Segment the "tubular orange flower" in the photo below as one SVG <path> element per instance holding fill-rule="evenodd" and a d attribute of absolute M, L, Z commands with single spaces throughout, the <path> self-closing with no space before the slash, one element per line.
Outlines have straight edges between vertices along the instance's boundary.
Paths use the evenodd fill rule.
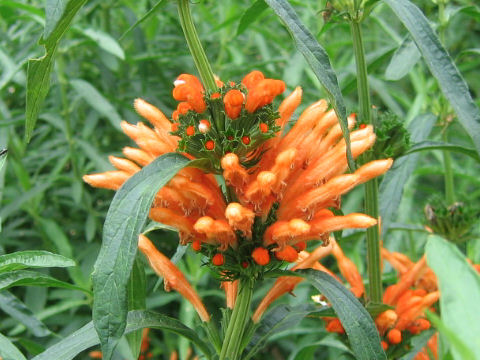
<path fill-rule="evenodd" d="M 183 274 L 168 258 L 158 251 L 151 241 L 145 235 L 140 235 L 138 246 L 142 253 L 145 255 L 154 271 L 160 276 L 164 278 L 165 286 L 166 290 L 174 289 L 177 291 L 192 304 L 203 322 L 207 322 L 210 320 L 210 316 L 198 295 L 185 278 Z"/>

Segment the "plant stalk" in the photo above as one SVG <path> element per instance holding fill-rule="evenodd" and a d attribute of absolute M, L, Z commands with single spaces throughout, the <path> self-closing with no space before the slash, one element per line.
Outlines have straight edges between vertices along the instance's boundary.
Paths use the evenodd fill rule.
<path fill-rule="evenodd" d="M 361 122 L 367 124 L 372 124 L 371 107 L 370 93 L 368 81 L 367 65 L 365 58 L 365 53 L 360 22 L 353 19 L 350 23 L 357 74 L 357 83 L 359 103 L 359 117 Z M 367 229 L 366 235 L 367 251 L 367 267 L 369 282 L 369 286 L 368 297 L 370 301 L 380 303 L 382 300 L 381 258 L 380 257 L 380 238 L 379 227 L 378 224 Z M 376 177 L 365 184 L 365 210 L 366 214 L 376 219 L 379 219 L 378 202 L 378 182 Z"/>
<path fill-rule="evenodd" d="M 253 290 L 253 283 L 251 280 L 241 279 L 240 281 L 237 298 L 235 304 L 226 332 L 219 360 L 237 360 L 242 350 L 241 347 L 242 339 L 245 328 L 247 317 L 249 313 Z"/>
<path fill-rule="evenodd" d="M 446 205 L 448 206 L 452 205 L 455 201 L 454 180 L 452 165 L 450 152 L 446 150 L 443 151 L 444 173 L 445 191 L 445 195 Z M 445 127 L 443 134 L 443 141 L 448 142 L 446 129 Z"/>

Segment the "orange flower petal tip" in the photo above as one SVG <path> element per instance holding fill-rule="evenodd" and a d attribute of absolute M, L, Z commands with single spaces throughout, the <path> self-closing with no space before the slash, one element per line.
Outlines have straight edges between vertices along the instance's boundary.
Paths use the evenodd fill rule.
<path fill-rule="evenodd" d="M 387 335 L 387 339 L 389 343 L 395 345 L 401 343 L 402 339 L 402 335 L 400 330 L 396 329 L 393 329 L 389 331 Z"/>
<path fill-rule="evenodd" d="M 269 129 L 267 124 L 263 123 L 260 123 L 259 126 L 259 128 L 262 133 L 266 133 L 268 130 Z"/>
<path fill-rule="evenodd" d="M 201 249 L 201 242 L 200 240 L 197 240 L 193 241 L 191 246 L 194 251 L 199 252 Z"/>
<path fill-rule="evenodd" d="M 326 330 L 329 332 L 343 334 L 345 333 L 345 331 L 339 319 L 337 318 L 336 318 L 329 321 L 326 327 Z"/>
<path fill-rule="evenodd" d="M 283 250 L 276 251 L 275 253 L 275 257 L 279 260 L 281 261 L 294 262 L 298 259 L 298 253 L 292 246 L 288 245 L 286 246 L 285 246 Z"/>
<path fill-rule="evenodd" d="M 222 254 L 218 253 L 214 255 L 212 259 L 212 264 L 215 266 L 222 266 L 224 263 L 224 256 Z"/>
<path fill-rule="evenodd" d="M 389 347 L 388 343 L 382 340 L 381 343 L 381 345 L 384 351 L 386 351 L 388 348 Z"/>
<path fill-rule="evenodd" d="M 252 253 L 252 257 L 255 262 L 259 265 L 264 266 L 270 263 L 270 256 L 268 250 L 262 247 L 256 247 Z"/>

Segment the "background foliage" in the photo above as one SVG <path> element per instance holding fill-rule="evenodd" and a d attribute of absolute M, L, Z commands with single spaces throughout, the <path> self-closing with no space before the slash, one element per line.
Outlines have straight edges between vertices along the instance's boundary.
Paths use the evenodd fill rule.
<path fill-rule="evenodd" d="M 127 0 L 109 2 L 92 0 L 86 2 L 61 42 L 46 46 L 56 46 L 50 90 L 40 111 L 31 142 L 25 143 L 26 70 L 28 59 L 43 57 L 45 49 L 37 43 L 44 32 L 45 21 L 44 2 L 3 0 L 0 6 L 0 148 L 8 148 L 8 158 L 0 172 L 0 254 L 26 250 L 45 250 L 74 260 L 78 266 L 62 268 L 66 263 L 39 270 L 41 274 L 72 284 L 78 288 L 48 287 L 54 280 L 45 280 L 45 287 L 14 287 L 0 292 L 0 308 L 3 312 L 0 333 L 8 337 L 28 357 L 38 354 L 61 338 L 79 329 L 91 319 L 91 272 L 100 247 L 103 220 L 113 195 L 110 191 L 89 188 L 80 180 L 83 174 L 111 169 L 107 154 L 119 155 L 121 147 L 131 145 L 119 129 L 119 120 L 140 121 L 131 104 L 136 97 L 144 98 L 170 115 L 176 105 L 171 97 L 172 81 L 180 73 L 196 73 L 182 34 L 174 2 L 166 1 Z M 281 23 L 261 2 L 226 1 L 200 1 L 192 6 L 197 26 L 215 73 L 223 79 L 238 81 L 253 68 L 263 71 L 267 76 L 284 80 L 290 91 L 299 84 L 304 90 L 303 107 L 326 94 Z M 447 141 L 466 148 L 475 148 L 440 93 L 439 88 L 402 25 L 385 4 L 380 3 L 363 25 L 373 102 L 380 112 L 394 112 L 412 131 L 413 138 L 423 132 L 423 139 L 439 141 L 448 122 Z M 381 203 L 391 205 L 384 221 L 388 225 L 384 237 L 387 248 L 404 252 L 415 260 L 423 253 L 426 237 L 423 209 L 432 194 L 443 194 L 444 184 L 442 152 L 430 149 L 404 158 L 410 169 L 401 168 L 406 184 L 401 198 L 402 184 L 382 184 Z M 439 15 L 437 3 L 426 1 L 414 1 L 443 36 L 444 43 L 468 84 L 477 105 L 480 91 L 480 9 L 474 0 L 449 1 L 444 13 Z M 349 26 L 338 16 L 324 12 L 326 1 L 291 1 L 304 23 L 326 50 L 336 71 L 349 113 L 357 111 L 355 68 Z M 277 359 L 349 358 L 353 357 L 335 337 L 320 330 L 318 320 L 306 318 L 297 327 L 276 333 L 263 351 Z M 456 200 L 476 205 L 480 196 L 479 161 L 460 152 L 452 152 Z M 178 318 L 188 325 L 196 321 L 194 310 L 175 293 L 164 293 L 155 276 L 147 276 L 147 307 Z M 178 264 L 200 291 L 212 311 L 223 306 L 222 295 L 198 256 L 191 253 Z M 155 358 L 167 357 L 176 349 L 184 359 L 190 344 L 174 335 L 157 331 L 151 335 Z M 364 233 L 344 231 L 341 244 L 360 269 L 365 272 Z M 159 249 L 168 255 L 181 253 L 174 233 L 161 230 L 151 234 Z M 363 197 L 361 188 L 344 197 L 344 212 L 360 211 Z M 296 297 L 285 298 L 283 302 L 294 304 L 305 302 L 316 291 L 303 285 L 295 291 Z M 474 237 L 463 249 L 472 261 L 480 263 L 480 242 Z M 126 341 L 119 345 L 118 358 L 131 358 Z M 125 32 L 155 6 L 156 10 L 137 27 Z M 255 293 L 254 303 L 267 291 L 269 282 Z M 85 352 L 79 359 L 89 358 Z M 394 275 L 387 269 L 387 278 Z"/>

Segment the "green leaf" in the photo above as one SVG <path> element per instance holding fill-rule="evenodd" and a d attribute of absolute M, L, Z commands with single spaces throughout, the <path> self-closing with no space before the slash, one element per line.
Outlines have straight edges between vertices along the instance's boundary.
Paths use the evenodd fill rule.
<path fill-rule="evenodd" d="M 116 129 L 121 130 L 120 124 L 121 120 L 120 116 L 113 105 L 93 86 L 88 82 L 81 79 L 74 79 L 69 82 L 75 90 L 87 103 L 101 114 L 107 118 L 110 122 Z"/>
<path fill-rule="evenodd" d="M 385 72 L 385 76 L 386 80 L 390 80 L 394 81 L 399 80 L 409 73 L 416 63 L 420 60 L 421 56 L 414 42 L 408 37 L 402 43 L 399 48 L 395 51 Z"/>
<path fill-rule="evenodd" d="M 123 50 L 116 40 L 114 39 L 108 34 L 100 30 L 90 28 L 83 30 L 81 30 L 82 34 L 83 34 L 95 42 L 99 47 L 124 61 L 125 58 L 125 54 Z"/>
<path fill-rule="evenodd" d="M 161 6 L 165 4 L 167 2 L 164 0 L 159 0 L 150 10 L 125 31 L 120 37 L 119 39 L 120 41 L 134 29 L 139 25 L 145 21 L 158 10 Z"/>
<path fill-rule="evenodd" d="M 137 253 L 128 284 L 128 311 L 137 310 L 142 310 L 146 309 L 146 277 L 143 263 Z M 134 358 L 136 359 L 139 357 L 142 340 L 143 331 L 140 329 L 127 335 L 127 340 Z"/>
<path fill-rule="evenodd" d="M 423 56 L 428 67 L 437 80 L 442 91 L 456 113 L 460 122 L 473 140 L 476 149 L 480 154 L 480 111 L 473 100 L 470 93 L 467 85 L 454 63 L 434 32 L 425 16 L 417 6 L 407 0 L 384 0 L 390 7 L 402 22 L 409 32 Z"/>
<path fill-rule="evenodd" d="M 467 155 L 480 162 L 480 157 L 476 150 L 471 148 L 467 148 L 460 145 L 436 141 L 424 141 L 417 143 L 413 144 L 410 148 L 404 155 L 406 155 L 417 152 L 421 151 L 436 150 L 446 150 L 461 153 Z"/>
<path fill-rule="evenodd" d="M 194 344 L 209 358 L 211 357 L 211 351 L 207 344 L 202 340 L 196 332 L 183 324 L 176 319 L 151 311 L 132 311 L 128 313 L 127 323 L 125 331 L 127 334 L 140 329 L 147 328 L 159 329 L 173 332 L 188 339 Z M 99 339 L 92 322 L 89 323 L 34 358 L 31 360 L 47 360 L 56 359 L 69 360 L 73 359 L 81 352 L 100 343 Z"/>
<path fill-rule="evenodd" d="M 264 0 L 257 0 L 245 11 L 240 19 L 236 34 L 237 36 L 243 33 L 248 27 L 250 25 L 257 20 L 262 13 L 268 7 Z"/>
<path fill-rule="evenodd" d="M 292 307 L 287 305 L 282 304 L 275 307 L 262 317 L 260 323 L 247 347 L 248 354 L 242 359 L 246 360 L 255 355 L 266 343 L 270 337 L 278 333 L 294 327 L 306 316 L 316 309 L 313 305 L 306 304 Z"/>
<path fill-rule="evenodd" d="M 45 55 L 40 58 L 28 60 L 27 73 L 26 108 L 25 137 L 26 141 L 29 142 L 42 105 L 48 92 L 50 85 L 50 74 L 53 67 L 53 61 L 58 44 L 64 34 L 68 29 L 74 17 L 87 0 L 48 0 L 46 6 L 46 17 L 45 30 L 41 42 L 45 48 Z"/>
<path fill-rule="evenodd" d="M 346 109 L 337 78 L 331 64 L 327 53 L 320 45 L 315 38 L 303 24 L 294 10 L 287 0 L 264 0 L 274 11 L 283 22 L 293 38 L 298 49 L 303 55 L 327 93 L 329 100 L 333 107 L 338 117 L 347 146 L 347 157 L 350 170 L 356 169 L 351 152 L 349 132 L 347 124 L 346 113 Z"/>
<path fill-rule="evenodd" d="M 87 290 L 56 279 L 48 275 L 41 273 L 32 271 L 24 270 L 18 270 L 0 274 L 0 290 L 6 289 L 15 286 L 32 286 L 53 287 L 57 287 L 78 290 L 88 292 Z"/>
<path fill-rule="evenodd" d="M 4 360 L 26 360 L 26 359 L 22 353 L 15 347 L 9 339 L 0 333 L 0 357 Z"/>
<path fill-rule="evenodd" d="M 109 208 L 104 226 L 102 246 L 92 275 L 94 292 L 93 315 L 95 326 L 100 338 L 102 346 L 103 358 L 109 360 L 118 341 L 123 334 L 126 325 L 127 305 L 127 285 L 137 250 L 138 236 L 146 221 L 152 203 L 156 193 L 179 171 L 187 166 L 196 164 L 182 155 L 175 153 L 169 153 L 159 157 L 130 178 L 117 192 Z"/>
<path fill-rule="evenodd" d="M 395 161 L 392 167 L 384 176 L 379 188 L 379 207 L 382 220 L 382 233 L 386 234 L 394 220 L 396 213 L 401 201 L 405 185 L 409 179 L 415 168 L 418 160 L 419 154 L 412 154 L 399 158 Z M 411 136 L 411 142 L 418 143 L 426 139 L 435 124 L 436 117 L 432 114 L 425 114 L 418 116 L 413 120 L 408 129 Z"/>
<path fill-rule="evenodd" d="M 427 262 L 429 267 L 434 271 L 437 277 L 441 294 L 440 301 L 441 318 L 446 327 L 466 344 L 475 356 L 469 358 L 474 359 L 480 359 L 480 336 L 480 313 L 478 310 L 478 304 L 480 304 L 480 276 L 468 262 L 464 256 L 455 245 L 438 236 L 431 235 L 428 240 L 426 247 Z M 453 356 L 457 359 L 463 359 L 460 354 L 459 348 L 452 343 Z"/>
<path fill-rule="evenodd" d="M 412 347 L 410 351 L 406 354 L 399 359 L 401 360 L 412 360 L 418 353 L 421 349 L 427 345 L 427 343 L 431 337 L 435 334 L 436 330 L 434 329 L 429 329 L 431 330 L 424 331 L 419 335 L 412 337 L 410 341 Z"/>
<path fill-rule="evenodd" d="M 7 156 L 8 149 L 7 151 L 7 149 L 3 149 L 1 150 L 0 151 L 0 170 L 2 169 L 5 163 Z"/>
<path fill-rule="evenodd" d="M 381 313 L 389 309 L 393 309 L 393 307 L 385 304 L 373 303 L 368 303 L 365 308 L 372 318 L 374 318 L 380 314 Z M 330 306 L 326 306 L 324 307 L 323 307 L 318 310 L 313 311 L 310 315 L 312 316 L 319 317 L 337 317 L 337 316 L 334 309 Z"/>
<path fill-rule="evenodd" d="M 50 330 L 46 326 L 46 325 L 39 320 L 26 305 L 15 296 L 7 291 L 0 291 L 0 308 L 7 314 L 14 319 L 23 324 L 31 331 L 34 336 L 41 337 L 46 336 L 51 334 Z"/>
<path fill-rule="evenodd" d="M 379 334 L 371 317 L 361 303 L 355 298 L 351 292 L 330 275 L 321 271 L 309 269 L 298 271 L 319 291 L 328 299 L 338 316 L 348 336 L 353 351 L 357 359 L 363 360 L 386 359 L 386 356 L 381 346 Z"/>
<path fill-rule="evenodd" d="M 75 262 L 72 260 L 63 256 L 40 250 L 28 250 L 26 251 L 17 252 L 0 256 L 0 273 L 16 270 L 27 268 L 58 267 L 68 267 L 75 266 Z"/>

